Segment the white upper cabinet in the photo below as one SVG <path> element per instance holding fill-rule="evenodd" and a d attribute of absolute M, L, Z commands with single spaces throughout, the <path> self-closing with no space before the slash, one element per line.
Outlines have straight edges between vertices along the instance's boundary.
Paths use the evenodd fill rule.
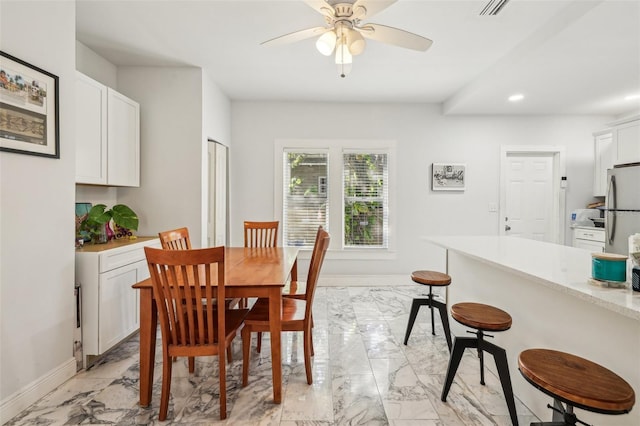
<path fill-rule="evenodd" d="M 140 175 L 139 104 L 114 90 L 82 74 L 77 71 L 76 89 L 76 183 L 119 186 L 139 187 Z"/>
<path fill-rule="evenodd" d="M 77 73 L 76 84 L 76 182 L 90 184 L 107 184 L 107 87 L 81 73 Z"/>
<path fill-rule="evenodd" d="M 607 186 L 607 169 L 611 169 L 616 165 L 640 162 L 640 117 L 636 116 L 615 122 L 609 124 L 611 128 L 598 132 L 594 133 L 594 147 L 595 151 L 594 166 L 594 178 L 593 195 L 602 197 L 606 196 Z"/>
<path fill-rule="evenodd" d="M 640 119 L 618 125 L 616 128 L 617 156 L 615 164 L 623 164 L 640 162 Z"/>
<path fill-rule="evenodd" d="M 118 186 L 139 186 L 140 176 L 139 104 L 114 90 L 109 87 L 108 92 L 108 184 Z"/>
<path fill-rule="evenodd" d="M 593 196 L 606 196 L 607 186 L 607 170 L 613 167 L 617 154 L 613 136 L 613 131 L 607 131 L 594 134 L 595 155 L 594 174 L 594 183 Z"/>

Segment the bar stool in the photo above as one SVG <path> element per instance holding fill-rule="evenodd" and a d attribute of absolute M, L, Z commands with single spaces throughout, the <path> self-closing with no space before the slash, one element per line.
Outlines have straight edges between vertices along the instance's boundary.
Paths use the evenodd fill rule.
<path fill-rule="evenodd" d="M 553 410 L 552 422 L 531 423 L 531 425 L 545 425 L 549 426 L 564 425 L 586 424 L 578 419 L 573 412 L 574 407 L 602 414 L 627 414 L 632 408 L 635 401 L 634 391 L 626 381 L 611 371 L 593 362 L 571 354 L 547 349 L 529 349 L 520 353 L 518 360 L 519 369 L 523 377 L 535 387 L 554 399 L 554 406 L 546 405 Z M 566 409 L 562 404 L 566 404 Z"/>
<path fill-rule="evenodd" d="M 488 342 L 483 337 L 494 337 L 483 333 L 487 331 L 498 332 L 507 330 L 511 327 L 512 319 L 508 313 L 493 306 L 477 303 L 466 302 L 454 304 L 451 308 L 452 317 L 458 322 L 477 331 L 468 333 L 476 334 L 476 337 L 455 337 L 441 398 L 445 402 L 463 354 L 466 348 L 477 348 L 480 361 L 481 384 L 485 386 L 484 375 L 484 351 L 491 353 L 494 358 L 513 426 L 517 426 L 518 422 L 505 349 Z"/>
<path fill-rule="evenodd" d="M 411 277 L 413 281 L 420 284 L 429 286 L 429 293 L 426 298 L 414 298 L 413 300 L 404 340 L 404 345 L 407 345 L 412 329 L 420 307 L 425 305 L 429 306 L 431 313 L 432 335 L 435 335 L 434 307 L 439 310 L 449 350 L 451 353 L 452 344 L 451 335 L 448 318 L 446 304 L 434 299 L 432 291 L 433 286 L 442 287 L 450 286 L 451 281 L 451 277 L 446 274 L 434 271 L 422 270 L 412 272 Z"/>

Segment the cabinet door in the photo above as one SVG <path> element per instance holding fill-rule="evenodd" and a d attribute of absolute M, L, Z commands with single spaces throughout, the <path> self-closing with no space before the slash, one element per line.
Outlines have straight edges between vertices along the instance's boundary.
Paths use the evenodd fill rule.
<path fill-rule="evenodd" d="M 139 187 L 140 158 L 139 119 L 139 104 L 123 95 L 109 88 L 108 93 L 108 185 Z"/>
<path fill-rule="evenodd" d="M 139 313 L 138 292 L 130 286 L 149 277 L 146 261 L 140 261 L 133 264 L 118 268 L 100 275 L 99 302 L 99 343 L 98 352 L 102 354 L 139 328 Z"/>
<path fill-rule="evenodd" d="M 640 162 L 640 120 L 636 120 L 631 122 L 623 124 L 617 127 L 617 157 L 616 164 L 623 164 Z"/>
<path fill-rule="evenodd" d="M 598 253 L 604 252 L 604 243 L 600 243 L 592 241 L 582 240 L 577 239 L 575 240 L 574 241 L 574 247 L 590 250 L 590 251 Z"/>
<path fill-rule="evenodd" d="M 607 184 L 607 170 L 613 167 L 617 153 L 615 144 L 613 142 L 613 132 L 609 132 L 595 136 L 594 142 L 595 146 L 594 177 L 594 183 L 593 196 L 606 196 Z"/>
<path fill-rule="evenodd" d="M 76 78 L 76 183 L 93 184 L 107 184 L 107 88 L 100 83 L 78 72 Z"/>

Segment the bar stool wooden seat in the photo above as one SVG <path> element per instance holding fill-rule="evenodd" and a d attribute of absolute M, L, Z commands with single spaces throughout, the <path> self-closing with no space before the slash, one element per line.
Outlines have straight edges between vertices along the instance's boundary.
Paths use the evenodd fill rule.
<path fill-rule="evenodd" d="M 445 402 L 465 349 L 470 348 L 477 348 L 480 365 L 481 384 L 485 386 L 484 375 L 484 359 L 483 352 L 487 352 L 493 355 L 513 426 L 517 426 L 518 422 L 507 360 L 506 351 L 497 345 L 487 342 L 484 338 L 493 336 L 485 334 L 485 331 L 498 332 L 508 330 L 512 324 L 512 317 L 506 312 L 493 306 L 477 303 L 465 302 L 454 304 L 451 308 L 452 317 L 458 322 L 477 331 L 468 333 L 476 334 L 476 337 L 455 337 L 441 398 Z"/>
<path fill-rule="evenodd" d="M 404 340 L 404 345 L 407 345 L 413 326 L 419 310 L 420 306 L 430 306 L 431 314 L 432 335 L 435 335 L 434 307 L 439 310 L 442 323 L 449 350 L 450 352 L 452 348 L 452 343 L 446 304 L 435 299 L 432 292 L 433 287 L 445 287 L 450 285 L 451 281 L 451 277 L 446 274 L 434 271 L 422 270 L 412 272 L 411 277 L 413 281 L 420 284 L 429 286 L 429 294 L 424 298 L 414 298 L 413 300 Z"/>
<path fill-rule="evenodd" d="M 614 415 L 628 413 L 632 408 L 635 402 L 635 395 L 633 390 L 627 382 L 616 374 L 600 365 L 575 355 L 548 349 L 529 349 L 524 351 L 519 355 L 518 362 L 519 369 L 523 377 L 535 387 L 554 399 L 554 406 L 548 405 L 553 411 L 552 422 L 531 423 L 531 425 L 543 425 L 547 426 L 585 424 L 577 418 L 573 411 L 574 407 L 597 413 Z"/>

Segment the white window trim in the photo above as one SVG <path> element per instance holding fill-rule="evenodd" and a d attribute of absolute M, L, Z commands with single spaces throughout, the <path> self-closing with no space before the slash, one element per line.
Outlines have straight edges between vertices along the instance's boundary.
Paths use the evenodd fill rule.
<path fill-rule="evenodd" d="M 396 192 L 396 141 L 392 140 L 364 139 L 276 139 L 274 143 L 274 217 L 283 223 L 283 154 L 284 150 L 329 151 L 329 164 L 328 177 L 330 194 L 334 193 L 333 187 L 338 191 L 339 199 L 334 198 L 337 202 L 330 202 L 329 219 L 329 232 L 333 235 L 327 255 L 327 259 L 376 260 L 391 260 L 396 258 Z M 388 156 L 388 176 L 389 180 L 388 209 L 388 248 L 344 248 L 342 234 L 344 227 L 342 175 L 342 161 L 336 160 L 342 157 L 343 152 L 386 152 Z M 312 249 L 302 249 L 300 258 L 306 259 L 306 251 L 310 253 Z"/>

